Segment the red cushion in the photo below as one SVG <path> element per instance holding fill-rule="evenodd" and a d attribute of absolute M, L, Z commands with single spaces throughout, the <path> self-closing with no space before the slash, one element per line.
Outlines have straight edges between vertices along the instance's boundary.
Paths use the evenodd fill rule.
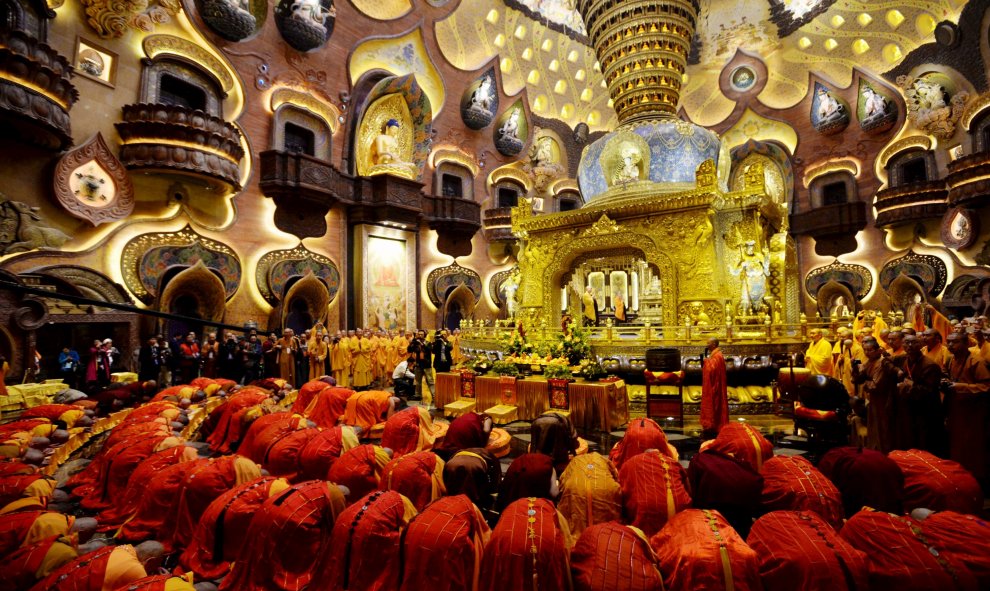
<path fill-rule="evenodd" d="M 833 421 L 837 419 L 837 413 L 833 411 L 818 410 L 796 404 L 794 414 L 795 418 L 819 421 Z"/>

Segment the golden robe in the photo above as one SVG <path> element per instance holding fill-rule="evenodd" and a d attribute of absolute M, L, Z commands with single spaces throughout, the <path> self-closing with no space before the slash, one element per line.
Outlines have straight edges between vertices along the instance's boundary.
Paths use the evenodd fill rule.
<path fill-rule="evenodd" d="M 353 351 L 353 372 L 352 376 L 353 382 L 353 387 L 358 388 L 368 386 L 372 381 L 372 346 L 370 340 L 361 338 L 357 346 Z"/>
<path fill-rule="evenodd" d="M 806 367 L 810 370 L 812 374 L 818 374 L 830 376 L 832 372 L 832 346 L 826 339 L 823 338 L 810 344 L 805 354 L 805 359 Z"/>
<path fill-rule="evenodd" d="M 291 384 L 295 384 L 295 353 L 299 347 L 298 339 L 294 337 L 282 337 L 277 341 L 277 345 L 281 346 L 278 353 L 279 377 L 287 382 Z"/>
<path fill-rule="evenodd" d="M 310 339 L 307 344 L 307 351 L 309 355 L 309 380 L 318 379 L 324 375 L 324 361 L 328 354 L 328 344 L 321 339 Z"/>
<path fill-rule="evenodd" d="M 341 338 L 336 344 L 332 345 L 331 362 L 331 366 L 332 374 L 338 387 L 348 387 L 349 383 L 350 367 L 350 362 L 351 358 L 349 348 L 349 340 L 346 338 Z"/>

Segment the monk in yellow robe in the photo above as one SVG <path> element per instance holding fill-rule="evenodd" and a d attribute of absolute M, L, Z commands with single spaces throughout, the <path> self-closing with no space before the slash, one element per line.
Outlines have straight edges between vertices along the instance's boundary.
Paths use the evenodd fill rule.
<path fill-rule="evenodd" d="M 372 354 L 374 370 L 374 377 L 381 387 L 385 386 L 391 375 L 391 371 L 395 367 L 389 368 L 386 348 L 386 344 L 389 342 L 386 334 L 382 333 L 381 335 L 373 335 L 371 340 L 372 342 Z"/>
<path fill-rule="evenodd" d="M 350 367 L 350 361 L 349 340 L 344 336 L 338 333 L 336 341 L 331 346 L 331 371 L 338 387 L 348 387 L 349 383 Z"/>
<path fill-rule="evenodd" d="M 348 340 L 350 359 L 350 373 L 349 378 L 352 388 L 354 384 L 354 374 L 356 358 L 360 351 L 360 335 L 353 330 L 349 330 L 347 339 Z"/>
<path fill-rule="evenodd" d="M 283 337 L 276 342 L 276 348 L 278 352 L 277 358 L 279 367 L 279 377 L 287 382 L 291 384 L 295 384 L 295 376 L 296 352 L 299 348 L 299 343 L 293 333 L 293 330 L 286 328 L 283 332 Z"/>
<path fill-rule="evenodd" d="M 353 374 L 353 388 L 359 388 L 366 387 L 372 383 L 372 358 L 371 353 L 372 349 L 370 340 L 363 334 L 357 341 L 357 345 L 353 352 L 354 357 Z"/>
<path fill-rule="evenodd" d="M 597 303 L 593 294 L 593 287 L 588 286 L 585 292 L 582 296 L 582 302 L 584 321 L 584 325 L 597 325 L 598 316 Z"/>
<path fill-rule="evenodd" d="M 454 330 L 449 339 L 452 347 L 451 352 L 451 357 L 454 365 L 458 365 L 463 362 L 464 358 L 460 346 L 460 328 Z"/>
<path fill-rule="evenodd" d="M 328 345 L 323 339 L 322 325 L 318 325 L 312 332 L 311 337 L 307 344 L 307 348 L 309 363 L 309 380 L 314 380 L 324 376 L 324 363 L 328 354 Z"/>
<path fill-rule="evenodd" d="M 812 374 L 817 374 L 829 376 L 832 372 L 832 345 L 824 338 L 821 329 L 812 329 L 809 333 L 812 339 L 812 342 L 805 353 L 805 364 Z"/>

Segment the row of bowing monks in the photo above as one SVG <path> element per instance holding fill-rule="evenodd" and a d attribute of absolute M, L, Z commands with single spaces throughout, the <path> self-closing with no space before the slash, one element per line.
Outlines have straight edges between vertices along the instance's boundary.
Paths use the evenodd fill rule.
<path fill-rule="evenodd" d="M 563 414 L 546 414 L 532 423 L 530 449 L 514 459 L 503 474 L 499 458 L 508 452 L 510 437 L 482 414 L 470 413 L 443 424 L 418 407 L 401 408 L 389 391 L 354 392 L 323 377 L 295 391 L 274 378 L 247 386 L 203 378 L 153 394 L 140 383 L 122 387 L 114 397 L 36 407 L 0 429 L 0 590 L 61 591 L 280 591 L 323 590 L 375 591 L 732 590 L 990 590 L 990 525 L 982 518 L 984 496 L 976 480 L 960 464 L 917 450 L 886 453 L 862 448 L 836 448 L 816 465 L 799 456 L 775 455 L 772 444 L 745 421 L 727 424 L 686 463 L 652 419 L 634 419 L 608 455 L 589 451 Z M 107 411 L 110 398 L 133 408 L 112 416 L 120 421 L 55 470 L 45 464 L 65 441 L 84 433 Z"/>

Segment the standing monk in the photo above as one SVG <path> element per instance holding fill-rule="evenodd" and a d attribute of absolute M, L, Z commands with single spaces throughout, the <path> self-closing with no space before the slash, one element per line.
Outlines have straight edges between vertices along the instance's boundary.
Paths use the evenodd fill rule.
<path fill-rule="evenodd" d="M 724 358 L 719 348 L 719 341 L 715 338 L 709 338 L 706 348 L 709 354 L 703 363 L 702 390 L 700 409 L 700 420 L 703 431 L 711 435 L 716 435 L 721 428 L 729 422 L 728 409 L 726 366 Z"/>
<path fill-rule="evenodd" d="M 805 364 L 812 374 L 831 375 L 832 365 L 832 346 L 823 337 L 822 331 L 816 328 L 811 330 L 808 334 L 812 337 L 812 342 L 809 346 L 805 354 Z"/>
<path fill-rule="evenodd" d="M 582 296 L 583 318 L 585 326 L 594 325 L 598 325 L 598 306 L 593 294 L 593 288 L 589 285 Z"/>
<path fill-rule="evenodd" d="M 866 337 L 863 342 L 863 349 L 868 361 L 860 366 L 855 366 L 853 370 L 853 380 L 858 384 L 863 384 L 863 396 L 867 401 L 867 447 L 886 453 L 893 449 L 893 410 L 897 381 L 897 370 L 893 363 L 883 356 L 883 351 L 875 337 Z"/>
<path fill-rule="evenodd" d="M 349 386 L 350 361 L 349 342 L 342 334 L 338 333 L 334 341 L 331 346 L 331 371 L 338 387 L 345 388 Z"/>
<path fill-rule="evenodd" d="M 941 454 L 944 440 L 944 419 L 939 394 L 939 385 L 942 374 L 941 367 L 923 353 L 922 338 L 915 335 L 909 335 L 903 338 L 906 355 L 902 357 L 901 372 L 894 407 L 895 426 L 894 427 L 895 449 L 905 450 L 916 449 Z"/>
<path fill-rule="evenodd" d="M 367 387 L 372 383 L 372 359 L 371 344 L 365 333 L 362 333 L 353 352 L 354 365 L 353 366 L 353 386 L 355 389 Z"/>
<path fill-rule="evenodd" d="M 309 380 L 313 380 L 318 379 L 324 375 L 324 362 L 328 354 L 328 345 L 324 342 L 323 337 L 322 325 L 318 324 L 313 330 L 310 339 L 307 344 L 308 357 L 309 361 Z"/>
<path fill-rule="evenodd" d="M 276 348 L 278 352 L 279 377 L 290 384 L 295 384 L 295 354 L 299 347 L 298 340 L 294 337 L 292 329 L 284 329 L 282 338 L 277 341 Z"/>
<path fill-rule="evenodd" d="M 215 333 L 209 333 L 206 343 L 203 344 L 201 353 L 203 361 L 203 376 L 210 378 L 216 378 L 218 375 L 217 366 L 220 355 L 220 344 Z"/>
<path fill-rule="evenodd" d="M 990 489 L 990 469 L 988 465 L 990 454 L 990 373 L 984 359 L 970 351 L 968 337 L 965 333 L 953 332 L 948 336 L 947 345 L 953 356 L 948 365 L 948 381 L 943 383 L 944 401 L 946 413 L 946 423 L 949 434 L 949 457 L 969 470 L 985 490 Z"/>

